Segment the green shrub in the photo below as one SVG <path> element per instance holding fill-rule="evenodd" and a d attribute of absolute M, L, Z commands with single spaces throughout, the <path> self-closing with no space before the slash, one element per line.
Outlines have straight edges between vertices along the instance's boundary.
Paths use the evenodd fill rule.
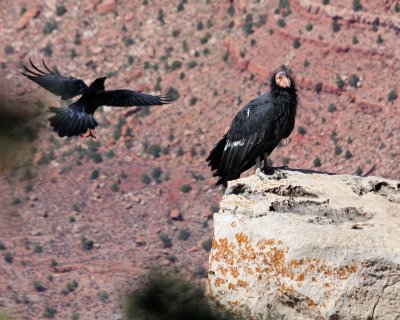
<path fill-rule="evenodd" d="M 345 154 L 345 159 L 347 160 L 351 158 L 352 156 L 352 154 L 348 149 Z"/>
<path fill-rule="evenodd" d="M 339 32 L 341 28 L 340 24 L 335 20 L 333 20 L 332 27 L 332 31 L 335 33 Z"/>
<path fill-rule="evenodd" d="M 181 229 L 178 236 L 178 240 L 184 241 L 188 240 L 188 237 L 189 239 L 191 233 L 190 232 L 188 229 Z"/>
<path fill-rule="evenodd" d="M 306 28 L 306 32 L 307 30 L 309 32 L 313 30 L 313 24 L 312 23 L 308 23 L 306 26 L 305 30 Z"/>
<path fill-rule="evenodd" d="M 188 184 L 184 184 L 180 187 L 180 191 L 184 193 L 187 193 L 191 191 L 192 189 L 192 187 Z"/>
<path fill-rule="evenodd" d="M 10 264 L 12 263 L 14 259 L 12 254 L 11 252 L 7 252 L 4 254 L 4 258 L 5 262 Z"/>
<path fill-rule="evenodd" d="M 172 240 L 169 236 L 165 234 L 161 234 L 160 237 L 161 242 L 162 241 L 164 249 L 165 248 L 173 247 L 172 246 Z"/>
<path fill-rule="evenodd" d="M 212 246 L 212 240 L 210 239 L 208 239 L 202 242 L 202 247 L 205 251 L 209 252 L 211 250 Z"/>
<path fill-rule="evenodd" d="M 350 86 L 355 87 L 353 88 L 358 88 L 358 82 L 360 81 L 359 77 L 355 74 L 352 74 L 349 79 L 349 82 Z"/>
<path fill-rule="evenodd" d="M 353 0 L 353 10 L 355 11 L 359 11 L 363 9 L 362 4 L 361 6 L 360 0 Z"/>
<path fill-rule="evenodd" d="M 150 184 L 151 180 L 151 179 L 148 174 L 143 174 L 141 177 L 141 181 L 145 184 L 148 185 L 146 184 Z"/>
<path fill-rule="evenodd" d="M 277 22 L 277 25 L 282 28 L 284 28 L 286 25 L 286 23 L 284 19 L 280 18 Z"/>
<path fill-rule="evenodd" d="M 99 177 L 100 173 L 98 169 L 94 169 L 91 173 L 90 179 L 93 180 L 97 179 Z"/>
<path fill-rule="evenodd" d="M 314 159 L 313 164 L 315 167 L 320 167 L 321 165 L 321 161 L 319 157 L 318 156 Z"/>
<path fill-rule="evenodd" d="M 388 94 L 388 101 L 391 102 L 397 99 L 398 95 L 397 97 L 397 94 L 395 90 L 390 90 Z"/>
<path fill-rule="evenodd" d="M 355 45 L 359 43 L 358 38 L 357 36 L 353 36 L 352 41 L 353 44 Z"/>
<path fill-rule="evenodd" d="M 65 7 L 66 6 L 61 5 L 59 6 L 57 6 L 56 10 L 56 14 L 57 16 L 61 16 L 65 14 L 67 11 Z"/>
<path fill-rule="evenodd" d="M 335 154 L 338 155 L 342 154 L 342 147 L 340 146 L 336 146 L 335 149 Z"/>
<path fill-rule="evenodd" d="M 332 113 L 336 111 L 337 110 L 336 105 L 331 103 L 328 107 L 328 112 Z"/>

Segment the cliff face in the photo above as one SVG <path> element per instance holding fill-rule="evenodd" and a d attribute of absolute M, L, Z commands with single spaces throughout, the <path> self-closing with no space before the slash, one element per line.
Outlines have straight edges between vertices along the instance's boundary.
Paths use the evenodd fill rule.
<path fill-rule="evenodd" d="M 398 319 L 400 313 L 400 182 L 373 177 L 364 178 L 345 175 L 332 175 L 316 173 L 305 173 L 286 170 L 275 172 L 272 176 L 256 175 L 235 181 L 229 185 L 220 206 L 220 211 L 214 217 L 214 239 L 210 259 L 210 267 L 208 283 L 208 293 L 212 301 L 221 306 L 239 311 L 248 319 L 264 319 L 270 315 L 274 319 Z"/>

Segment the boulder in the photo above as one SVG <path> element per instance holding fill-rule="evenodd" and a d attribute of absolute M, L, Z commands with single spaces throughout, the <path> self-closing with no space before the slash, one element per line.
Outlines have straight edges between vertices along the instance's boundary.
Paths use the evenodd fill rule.
<path fill-rule="evenodd" d="M 214 216 L 214 239 L 209 262 L 208 295 L 218 309 L 232 309 L 247 319 L 346 319 L 400 319 L 400 182 L 374 177 L 364 177 L 289 170 L 277 170 L 268 176 L 261 173 L 229 183 L 218 212 Z"/>

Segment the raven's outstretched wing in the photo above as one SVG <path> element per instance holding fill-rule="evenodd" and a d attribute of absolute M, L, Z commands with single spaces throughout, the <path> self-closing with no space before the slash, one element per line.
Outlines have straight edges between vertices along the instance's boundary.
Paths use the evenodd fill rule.
<path fill-rule="evenodd" d="M 176 100 L 177 96 L 175 90 L 170 90 L 164 95 L 154 95 L 143 93 L 138 91 L 126 90 L 110 90 L 102 92 L 98 92 L 91 102 L 99 106 L 103 105 L 110 106 L 144 106 L 161 105 L 168 104 Z"/>
<path fill-rule="evenodd" d="M 66 77 L 59 75 L 55 74 L 48 68 L 43 59 L 43 65 L 47 72 L 45 72 L 36 67 L 32 62 L 31 59 L 29 59 L 32 69 L 30 69 L 24 65 L 23 66 L 25 72 L 20 72 L 29 79 L 33 81 L 57 96 L 61 96 L 61 99 L 66 100 L 85 93 L 89 87 L 81 79 L 70 77 Z"/>

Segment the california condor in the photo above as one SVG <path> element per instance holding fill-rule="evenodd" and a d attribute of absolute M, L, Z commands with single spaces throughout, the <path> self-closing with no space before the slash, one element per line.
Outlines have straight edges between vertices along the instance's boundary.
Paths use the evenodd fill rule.
<path fill-rule="evenodd" d="M 31 69 L 23 65 L 24 70 L 23 75 L 57 96 L 61 96 L 61 100 L 67 100 L 77 96 L 82 95 L 79 99 L 66 108 L 50 108 L 50 112 L 56 114 L 48 119 L 53 129 L 61 137 L 81 136 L 89 130 L 89 136 L 95 137 L 92 131 L 98 124 L 94 117 L 94 113 L 99 106 L 114 106 L 118 107 L 163 105 L 170 103 L 176 99 L 175 91 L 171 90 L 164 95 L 160 96 L 143 93 L 138 91 L 126 90 L 105 90 L 104 83 L 107 77 L 96 78 L 88 87 L 82 79 L 71 77 L 65 77 L 55 73 L 49 69 L 43 59 L 43 66 L 47 71 L 41 70 L 34 65 L 30 58 Z"/>
<path fill-rule="evenodd" d="M 298 99 L 295 82 L 285 71 L 280 71 L 272 76 L 270 87 L 270 91 L 261 95 L 248 103 L 245 107 L 238 112 L 233 121 L 228 132 L 224 136 L 213 148 L 208 156 L 207 161 L 213 172 L 213 175 L 219 177 L 217 184 L 222 184 L 226 186 L 227 181 L 233 180 L 239 178 L 241 173 L 247 170 L 260 161 L 264 160 L 262 171 L 266 172 L 268 168 L 267 163 L 267 158 L 280 142 L 283 139 L 289 137 L 295 125 L 295 119 L 298 103 Z"/>

